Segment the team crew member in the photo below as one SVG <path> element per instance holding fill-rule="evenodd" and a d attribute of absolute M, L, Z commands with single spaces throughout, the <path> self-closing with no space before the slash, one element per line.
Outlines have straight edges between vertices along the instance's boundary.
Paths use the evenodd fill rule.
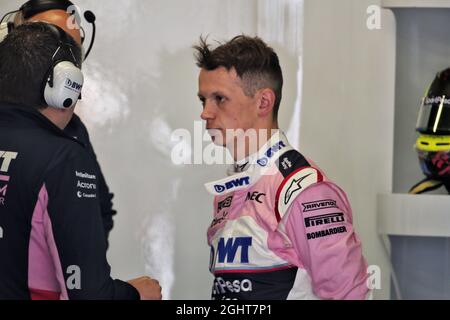
<path fill-rule="evenodd" d="M 161 299 L 161 289 L 157 281 L 144 277 L 126 282 L 111 279 L 106 254 L 107 247 L 100 209 L 97 168 L 87 146 L 80 141 L 62 131 L 70 121 L 83 85 L 83 76 L 81 70 L 81 50 L 78 44 L 59 27 L 46 23 L 36 22 L 22 25 L 12 31 L 0 44 L 0 257 L 0 299 Z"/>
<path fill-rule="evenodd" d="M 197 65 L 201 68 L 199 79 L 199 97 L 203 105 L 203 111 L 201 115 L 216 144 L 226 147 L 234 157 L 235 163 L 226 178 L 205 185 L 214 196 L 214 219 L 206 234 L 211 248 L 211 271 L 215 277 L 212 293 L 214 299 L 365 299 L 368 295 L 366 262 L 362 255 L 361 243 L 352 226 L 352 212 L 345 193 L 290 145 L 283 133 L 278 130 L 277 115 L 281 100 L 283 78 L 277 54 L 260 39 L 246 36 L 239 36 L 213 49 L 202 39 L 196 50 Z"/>
<path fill-rule="evenodd" d="M 67 12 L 72 12 L 71 8 L 74 8 L 72 2 L 67 0 L 30 0 L 21 6 L 18 12 L 8 20 L 12 20 L 10 30 L 25 22 L 35 22 L 37 21 L 50 23 L 58 26 L 71 35 L 80 46 L 83 41 L 80 30 L 82 29 L 77 24 L 77 20 Z M 113 227 L 113 216 L 117 213 L 113 208 L 112 200 L 114 195 L 110 191 L 107 184 L 99 164 L 86 127 L 78 116 L 75 113 L 69 123 L 64 130 L 69 135 L 76 138 L 87 146 L 88 150 L 94 159 L 95 170 L 98 181 L 98 191 L 101 208 L 102 217 L 106 240 L 108 241 L 109 234 Z M 95 14 L 84 15 L 90 18 L 89 22 L 93 23 L 95 20 Z M 91 39 L 91 49 L 94 39 Z"/>

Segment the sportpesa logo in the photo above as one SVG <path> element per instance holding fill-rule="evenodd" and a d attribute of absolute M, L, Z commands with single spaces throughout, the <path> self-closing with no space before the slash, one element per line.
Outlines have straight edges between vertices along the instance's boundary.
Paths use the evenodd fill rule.
<path fill-rule="evenodd" d="M 250 177 L 247 177 L 249 176 L 241 178 L 232 180 L 222 185 L 223 184 L 214 185 L 215 192 L 222 193 L 227 190 L 234 189 L 232 188 L 248 185 L 250 184 Z"/>

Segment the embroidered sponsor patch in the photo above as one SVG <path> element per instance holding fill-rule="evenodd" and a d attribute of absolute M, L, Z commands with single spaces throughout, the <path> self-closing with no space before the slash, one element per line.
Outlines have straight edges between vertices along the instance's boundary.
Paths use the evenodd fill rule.
<path fill-rule="evenodd" d="M 318 238 L 325 237 L 335 234 L 343 233 L 347 232 L 347 230 L 345 226 L 343 226 L 341 227 L 332 228 L 328 229 L 319 231 L 308 233 L 307 234 L 307 239 L 310 240 Z"/>
<path fill-rule="evenodd" d="M 324 200 L 320 200 L 312 202 L 302 203 L 303 208 L 303 212 L 307 212 L 324 209 L 329 208 L 337 208 L 336 200 L 326 199 Z"/>
<path fill-rule="evenodd" d="M 327 214 L 309 217 L 308 217 L 304 219 L 306 228 L 322 225 L 338 223 L 343 222 L 345 222 L 344 214 L 342 213 L 330 213 L 332 214 Z"/>

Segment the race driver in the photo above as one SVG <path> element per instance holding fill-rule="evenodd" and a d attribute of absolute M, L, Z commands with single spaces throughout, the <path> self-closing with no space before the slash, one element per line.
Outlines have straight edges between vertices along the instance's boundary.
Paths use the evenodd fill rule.
<path fill-rule="evenodd" d="M 206 184 L 207 190 L 214 195 L 214 217 L 206 235 L 211 249 L 210 270 L 215 278 L 212 290 L 212 299 L 222 299 L 366 299 L 371 295 L 367 285 L 367 264 L 362 254 L 361 242 L 352 225 L 352 211 L 344 191 L 326 177 L 323 172 L 290 146 L 284 134 L 278 128 L 277 116 L 282 94 L 283 77 L 277 54 L 259 38 L 241 35 L 212 49 L 204 38 L 195 48 L 197 65 L 200 69 L 198 95 L 203 107 L 202 118 L 215 143 L 228 149 L 235 161 L 226 178 Z"/>

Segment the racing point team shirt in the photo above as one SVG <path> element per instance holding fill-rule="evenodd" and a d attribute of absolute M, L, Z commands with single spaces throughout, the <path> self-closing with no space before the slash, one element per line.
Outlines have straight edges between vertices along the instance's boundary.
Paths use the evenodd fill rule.
<path fill-rule="evenodd" d="M 110 267 L 106 258 L 107 245 L 98 196 L 98 176 L 95 161 L 88 149 L 83 143 L 65 133 L 36 110 L 30 108 L 1 104 L 0 109 L 0 299 L 139 299 L 139 292 L 128 283 L 110 278 Z"/>

